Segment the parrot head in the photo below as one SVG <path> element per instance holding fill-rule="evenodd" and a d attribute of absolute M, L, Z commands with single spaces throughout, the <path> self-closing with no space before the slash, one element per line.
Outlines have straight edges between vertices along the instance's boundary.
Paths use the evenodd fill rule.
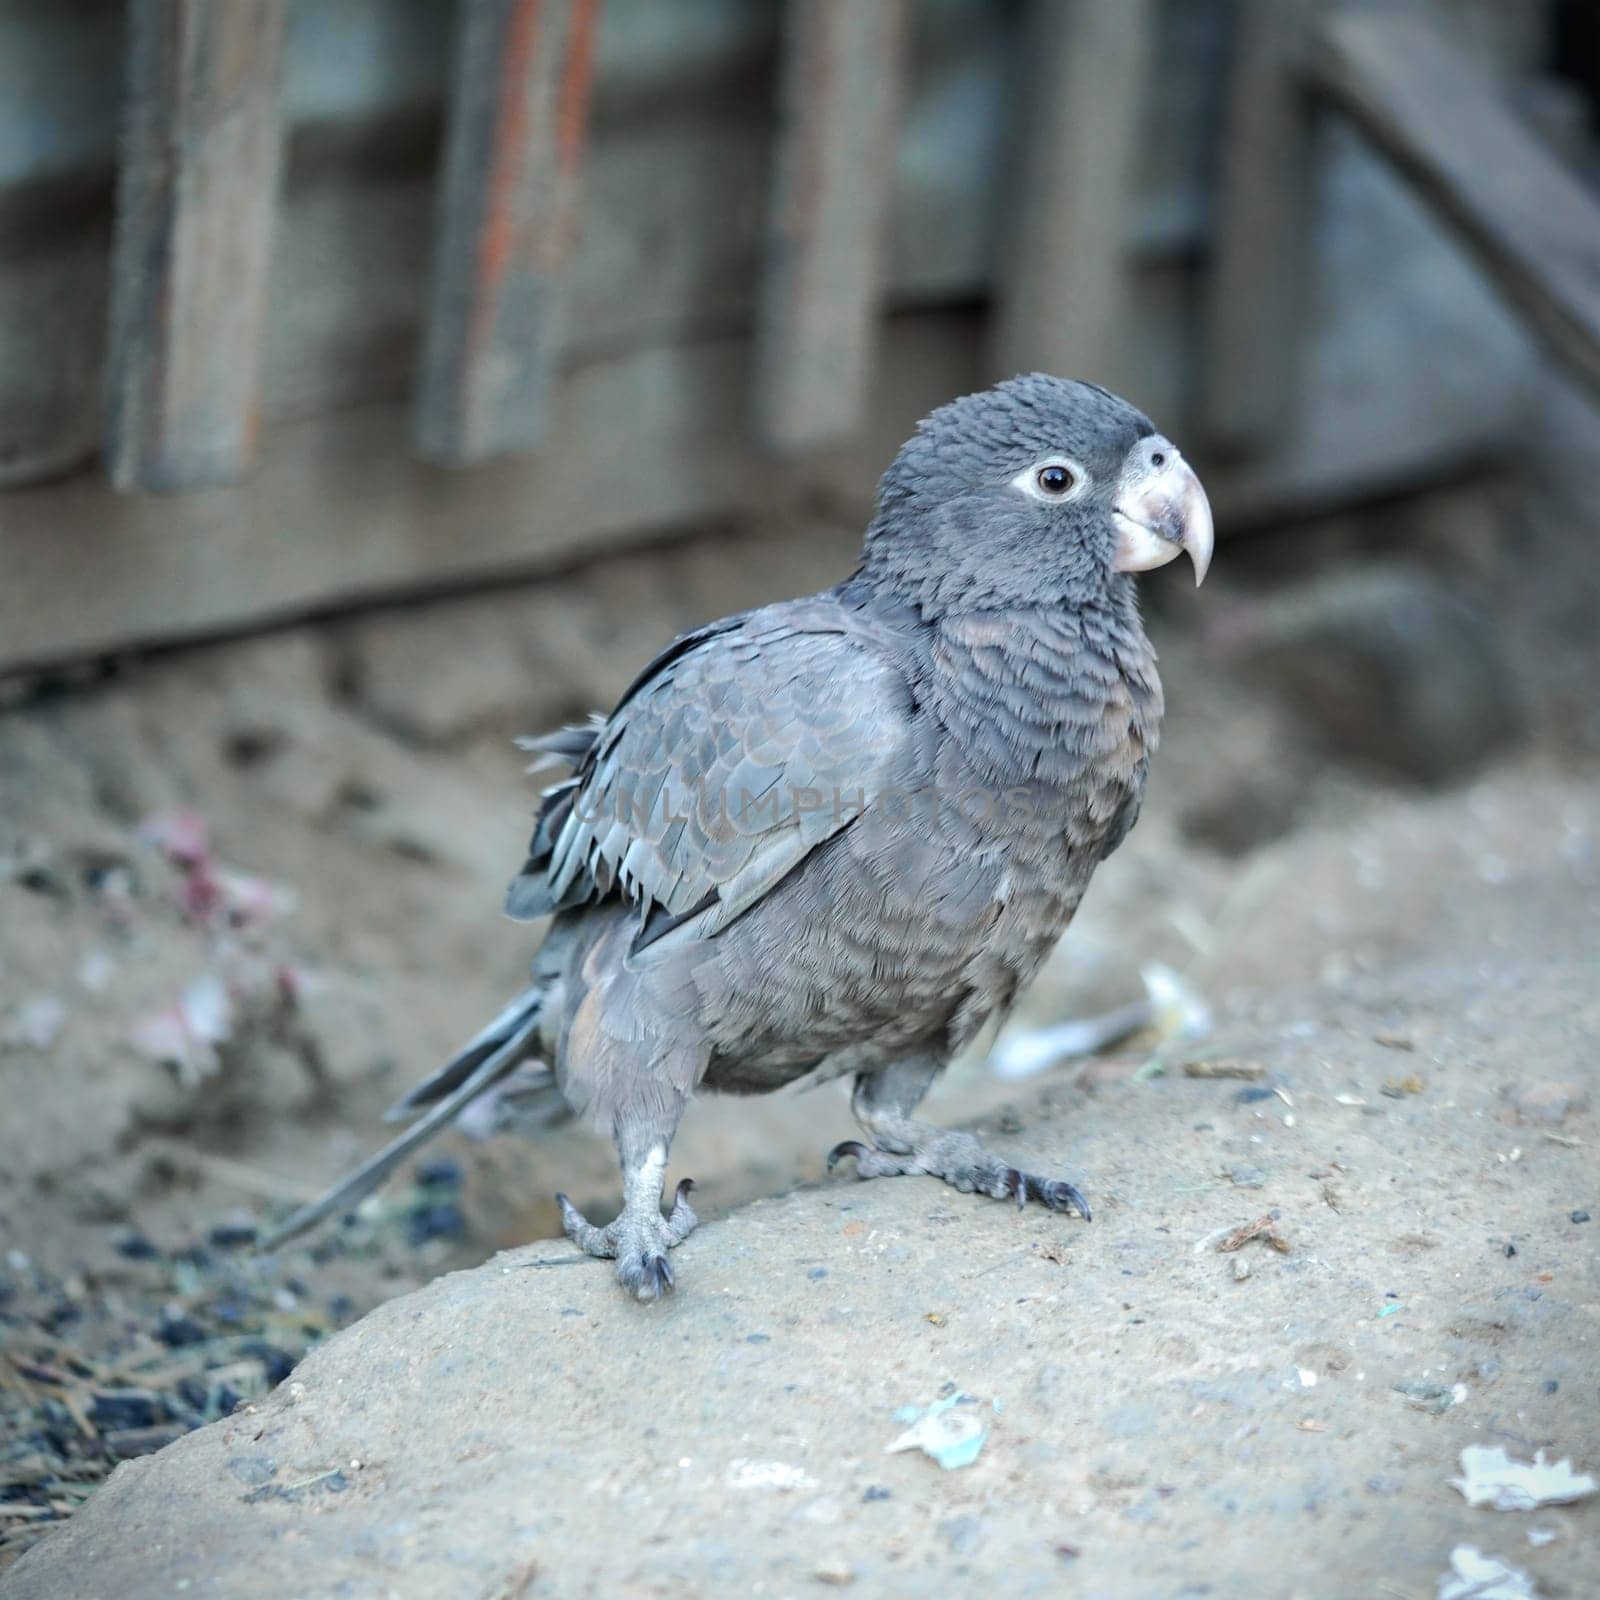
<path fill-rule="evenodd" d="M 862 572 L 899 589 L 924 609 L 1083 602 L 1098 592 L 1127 588 L 1129 574 L 1151 570 L 1187 553 L 1198 584 L 1205 576 L 1213 549 L 1213 521 L 1204 488 L 1176 447 L 1138 409 L 1097 385 L 1034 373 L 949 402 L 926 417 L 884 474 L 863 557 Z"/>

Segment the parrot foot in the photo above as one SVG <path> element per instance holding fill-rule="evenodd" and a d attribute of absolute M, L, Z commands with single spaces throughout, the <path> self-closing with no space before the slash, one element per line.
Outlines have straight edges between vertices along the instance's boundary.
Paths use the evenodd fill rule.
<path fill-rule="evenodd" d="M 590 1255 L 616 1261 L 616 1279 L 631 1296 L 643 1302 L 658 1300 L 675 1288 L 675 1278 L 667 1253 L 691 1233 L 699 1220 L 687 1200 L 695 1182 L 685 1178 L 677 1186 L 671 1211 L 664 1217 L 655 1204 L 644 1210 L 626 1208 L 612 1223 L 600 1228 L 589 1222 L 564 1193 L 557 1195 L 566 1234 L 573 1243 Z"/>
<path fill-rule="evenodd" d="M 831 1149 L 826 1164 L 830 1174 L 841 1159 L 854 1158 L 859 1179 L 920 1173 L 935 1176 L 962 1192 L 977 1192 L 999 1199 L 1014 1200 L 1020 1209 L 1032 1199 L 1059 1213 L 1076 1209 L 1086 1222 L 1092 1217 L 1083 1193 L 1069 1181 L 1045 1178 L 1024 1171 L 990 1154 L 970 1136 L 929 1128 L 929 1135 L 901 1152 L 849 1139 Z"/>

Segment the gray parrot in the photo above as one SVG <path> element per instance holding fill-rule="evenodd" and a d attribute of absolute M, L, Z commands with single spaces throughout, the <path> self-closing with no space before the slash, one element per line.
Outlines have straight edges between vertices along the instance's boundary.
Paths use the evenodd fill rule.
<path fill-rule="evenodd" d="M 920 1172 L 968 1192 L 1091 1214 L 1074 1184 L 1021 1171 L 968 1135 L 943 1130 L 914 1115 L 931 1082 L 990 1016 L 1005 1014 L 1071 919 L 1095 869 L 1134 825 L 1162 711 L 1162 692 L 1131 576 L 1189 553 L 1198 583 L 1212 557 L 1213 523 L 1202 485 L 1177 450 L 1136 408 L 1095 385 L 1034 373 L 946 404 L 926 418 L 883 476 L 858 568 L 834 589 L 723 619 L 678 638 L 643 670 L 608 716 L 525 743 L 572 774 L 543 792 L 528 858 L 508 891 L 506 910 L 517 921 L 551 918 L 526 991 L 393 1111 L 414 1125 L 337 1189 L 288 1220 L 269 1247 L 352 1205 L 427 1138 L 512 1074 L 537 1074 L 570 1109 L 612 1135 L 622 1165 L 623 1210 L 601 1228 L 558 1195 L 566 1233 L 585 1252 L 611 1260 L 626 1291 L 650 1301 L 674 1286 L 668 1252 L 696 1226 L 686 1179 L 663 1213 L 663 1178 L 676 1125 L 696 1088 L 746 1095 L 850 1074 L 853 1112 L 866 1138 L 835 1147 L 863 1179 Z"/>

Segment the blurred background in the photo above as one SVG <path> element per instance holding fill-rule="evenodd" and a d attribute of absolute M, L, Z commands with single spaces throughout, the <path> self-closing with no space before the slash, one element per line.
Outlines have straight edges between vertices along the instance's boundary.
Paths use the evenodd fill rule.
<path fill-rule="evenodd" d="M 532 941 L 497 915 L 534 800 L 510 738 L 607 705 L 668 637 L 708 617 L 830 584 L 850 569 L 880 470 L 920 415 L 953 395 L 1027 368 L 1092 378 L 1130 397 L 1185 449 L 1211 490 L 1221 547 L 1199 597 L 1174 567 L 1144 585 L 1170 706 L 1144 817 L 1026 1005 L 1025 1027 L 1124 1003 L 1174 974 L 1179 1020 L 1082 1068 L 1077 1081 L 1160 1068 L 1174 1029 L 1222 1041 L 1291 991 L 1308 1012 L 1425 959 L 1435 1007 L 1465 1006 L 1485 979 L 1468 930 L 1533 952 L 1519 1005 L 1548 1018 L 1593 956 L 1600 427 L 1600 29 L 1588 0 L 544 0 L 0 0 L 0 1337 L 18 1358 L 0 1365 L 0 1563 L 85 1497 L 100 1474 L 275 1383 L 306 1345 L 400 1288 L 555 1227 L 554 1188 L 608 1215 L 611 1152 L 582 1132 L 450 1139 L 346 1227 L 272 1262 L 248 1254 L 253 1230 L 382 1139 L 379 1112 L 519 985 Z M 674 1153 L 711 1213 L 816 1176 L 849 1114 L 834 1091 L 696 1108 Z M 939 1092 L 937 1115 L 1011 1117 L 1017 1093 L 977 1052 Z"/>

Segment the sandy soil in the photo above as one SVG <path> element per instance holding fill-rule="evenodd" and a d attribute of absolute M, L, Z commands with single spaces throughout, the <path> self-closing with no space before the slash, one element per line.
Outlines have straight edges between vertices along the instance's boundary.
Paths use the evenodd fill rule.
<path fill-rule="evenodd" d="M 848 1583 L 871 1595 L 995 1584 L 1017 1595 L 1431 1595 L 1455 1548 L 1469 1544 L 1531 1573 L 1544 1596 L 1584 1596 L 1600 1558 L 1600 1499 L 1528 1513 L 1470 1509 L 1449 1482 L 1463 1446 L 1497 1444 L 1524 1461 L 1541 1448 L 1594 1469 L 1600 1348 L 1594 1100 L 1600 1003 L 1577 949 L 1593 948 L 1600 818 L 1587 784 L 1519 775 L 1440 801 L 1399 806 L 1352 837 L 1319 831 L 1292 841 L 1296 888 L 1238 933 L 1241 980 L 1210 1049 L 1249 1079 L 1139 1076 L 1131 1057 L 1058 1078 L 985 1126 L 1036 1170 L 1070 1172 L 1094 1195 L 1094 1224 L 957 1195 L 921 1178 L 809 1186 L 703 1226 L 679 1251 L 680 1293 L 659 1307 L 639 1308 L 561 1240 L 520 1248 L 388 1305 L 317 1351 L 275 1395 L 120 1471 L 83 1513 L 14 1569 L 9 1596 L 375 1595 L 802 1594 Z M 960 1391 L 988 1433 L 975 1465 L 947 1472 L 920 1454 L 888 1454 L 901 1411 Z M 1294 933 L 1349 959 L 1322 980 L 1250 981 Z M 1322 893 L 1348 870 L 1354 846 L 1376 869 L 1369 916 L 1330 929 Z M 1218 1250 L 1229 1231 L 1268 1215 L 1285 1245 Z M 1379 906 L 1398 894 L 1420 903 L 1416 938 L 1393 938 Z"/>

